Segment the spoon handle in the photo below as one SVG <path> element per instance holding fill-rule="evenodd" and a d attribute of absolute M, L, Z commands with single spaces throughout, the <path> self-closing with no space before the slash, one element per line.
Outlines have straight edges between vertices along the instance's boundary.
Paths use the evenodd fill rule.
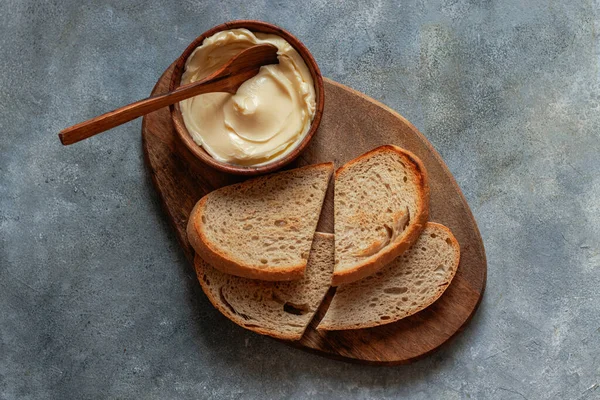
<path fill-rule="evenodd" d="M 216 92 L 222 92 L 235 93 L 238 87 L 244 82 L 257 74 L 262 65 L 278 63 L 277 52 L 277 47 L 270 44 L 259 44 L 243 50 L 235 56 L 219 69 L 205 79 L 182 86 L 171 92 L 147 98 L 125 106 L 62 130 L 58 135 L 63 145 L 69 145 L 85 139 L 164 107 L 203 93 Z"/>
<path fill-rule="evenodd" d="M 144 115 L 175 103 L 197 95 L 210 92 L 229 91 L 230 84 L 226 76 L 222 76 L 216 79 L 211 79 L 212 76 L 206 79 L 186 85 L 180 87 L 172 92 L 147 98 L 119 108 L 75 125 L 65 129 L 59 133 L 59 137 L 63 145 L 69 145 L 78 142 Z"/>

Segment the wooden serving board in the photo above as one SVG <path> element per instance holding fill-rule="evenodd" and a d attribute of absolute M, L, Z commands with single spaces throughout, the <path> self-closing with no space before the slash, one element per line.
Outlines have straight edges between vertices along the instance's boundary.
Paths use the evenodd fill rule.
<path fill-rule="evenodd" d="M 461 259 L 455 278 L 441 298 L 425 310 L 395 323 L 373 328 L 352 331 L 318 332 L 315 328 L 329 304 L 335 289 L 330 290 L 316 317 L 300 341 L 286 343 L 327 356 L 352 361 L 376 364 L 400 364 L 410 362 L 434 351 L 460 331 L 471 318 L 480 303 L 486 283 L 486 259 L 483 244 L 475 221 L 463 195 L 443 161 L 423 135 L 410 123 L 396 112 L 356 91 L 325 78 L 325 108 L 321 125 L 310 144 L 288 168 L 334 160 L 336 167 L 382 144 L 394 144 L 410 150 L 420 157 L 429 173 L 431 190 L 431 220 L 442 223 L 450 228 L 460 243 Z M 143 148 L 152 179 L 189 262 L 193 265 L 193 252 L 185 233 L 188 216 L 197 200 L 214 189 L 246 179 L 216 171 L 197 160 L 179 140 L 172 126 L 169 110 L 165 108 L 144 117 L 142 128 Z M 333 194 L 330 185 L 317 230 L 325 232 L 333 232 Z M 169 66 L 152 91 L 153 96 L 167 91 L 173 66 Z"/>

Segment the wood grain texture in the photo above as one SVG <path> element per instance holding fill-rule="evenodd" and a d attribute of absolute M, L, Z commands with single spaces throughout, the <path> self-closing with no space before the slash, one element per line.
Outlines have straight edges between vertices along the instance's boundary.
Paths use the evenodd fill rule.
<path fill-rule="evenodd" d="M 430 220 L 448 225 L 461 245 L 461 261 L 454 280 L 439 300 L 425 310 L 398 322 L 374 328 L 349 331 L 318 332 L 315 328 L 334 294 L 331 290 L 315 318 L 300 341 L 285 343 L 326 356 L 350 361 L 374 364 L 399 364 L 411 362 L 434 351 L 460 331 L 471 318 L 479 304 L 485 288 L 487 268 L 484 247 L 475 221 L 463 195 L 439 155 L 413 125 L 392 110 L 364 95 L 331 80 L 325 79 L 326 103 L 321 124 L 312 141 L 294 162 L 288 168 L 334 160 L 336 167 L 376 147 L 385 144 L 393 144 L 408 149 L 420 157 L 429 173 L 431 194 Z M 197 200 L 214 189 L 243 180 L 241 176 L 229 175 L 211 168 L 197 159 L 181 142 L 173 127 L 168 108 L 144 116 L 142 127 L 142 139 L 147 165 L 166 212 L 176 231 L 178 238 L 191 265 L 194 254 L 185 234 L 188 216 Z M 331 185 L 327 194 L 318 229 L 323 232 L 333 232 L 333 191 Z M 168 91 L 173 64 L 162 76 L 153 90 L 153 95 Z"/>

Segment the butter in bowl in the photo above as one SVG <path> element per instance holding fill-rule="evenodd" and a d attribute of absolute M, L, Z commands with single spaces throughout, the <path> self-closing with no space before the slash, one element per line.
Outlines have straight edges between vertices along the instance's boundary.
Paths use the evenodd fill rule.
<path fill-rule="evenodd" d="M 241 51 L 258 44 L 268 43 L 277 46 L 279 64 L 262 66 L 258 74 L 241 85 L 236 93 L 207 93 L 171 105 L 171 114 L 175 129 L 185 145 L 195 156 L 207 164 L 224 172 L 245 175 L 254 175 L 274 171 L 294 160 L 307 145 L 317 129 L 320 122 L 324 104 L 324 98 L 322 77 L 314 58 L 301 42 L 285 30 L 267 23 L 256 21 L 233 21 L 211 29 L 192 42 L 176 62 L 169 90 L 204 79 Z"/>

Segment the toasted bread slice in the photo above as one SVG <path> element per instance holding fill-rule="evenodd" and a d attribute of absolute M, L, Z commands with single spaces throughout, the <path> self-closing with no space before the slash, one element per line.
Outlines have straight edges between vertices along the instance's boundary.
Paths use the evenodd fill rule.
<path fill-rule="evenodd" d="M 373 274 L 408 249 L 418 238 L 428 219 L 429 211 L 429 189 L 426 171 L 420 160 L 413 154 L 396 146 L 386 145 L 375 149 L 347 163 L 336 171 L 334 192 L 335 266 L 333 286 L 350 283 Z"/>
<path fill-rule="evenodd" d="M 333 172 L 333 163 L 324 163 L 281 172 L 253 179 L 216 190 L 203 197 L 195 206 L 190 216 L 187 228 L 188 239 L 197 253 L 212 266 L 225 273 L 248 278 L 274 281 L 299 279 L 303 276 L 329 180 Z"/>
<path fill-rule="evenodd" d="M 449 229 L 443 225 L 435 223 L 428 223 L 415 244 L 406 252 L 375 274 L 353 283 L 339 286 L 327 311 L 317 329 L 322 330 L 341 330 L 365 328 L 391 323 L 411 315 L 429 306 L 439 298 L 451 282 L 458 268 L 460 257 L 460 246 Z"/>
<path fill-rule="evenodd" d="M 330 287 L 333 270 L 333 234 L 316 233 L 304 276 L 301 280 L 286 282 L 269 282 L 238 277 L 223 273 L 207 264 L 197 254 L 195 260 L 196 272 L 203 290 L 213 305 L 228 318 L 240 326 L 258 333 L 292 341 L 300 339 Z"/>

